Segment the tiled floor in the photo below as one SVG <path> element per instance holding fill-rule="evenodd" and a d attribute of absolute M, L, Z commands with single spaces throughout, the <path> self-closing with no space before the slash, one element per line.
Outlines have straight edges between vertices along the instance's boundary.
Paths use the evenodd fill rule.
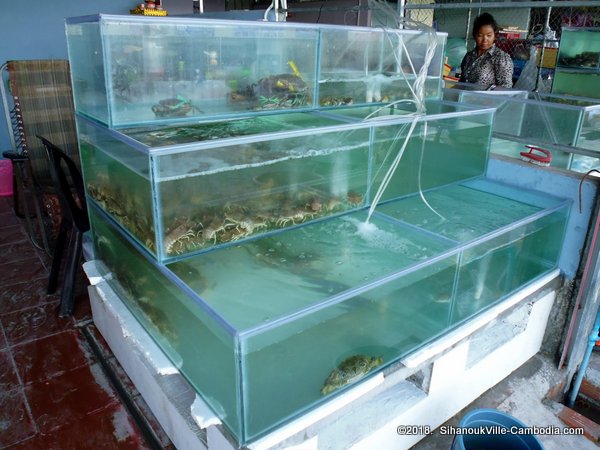
<path fill-rule="evenodd" d="M 2 285 L 0 292 L 0 449 L 126 449 L 173 448 L 168 439 L 152 417 L 143 401 L 118 364 L 92 323 L 89 303 L 82 275 L 76 294 L 76 307 L 73 317 L 58 318 L 59 295 L 45 295 L 50 259 L 30 243 L 20 219 L 13 213 L 11 197 L 0 197 L 0 274 Z M 109 377 L 108 367 L 117 377 Z"/>

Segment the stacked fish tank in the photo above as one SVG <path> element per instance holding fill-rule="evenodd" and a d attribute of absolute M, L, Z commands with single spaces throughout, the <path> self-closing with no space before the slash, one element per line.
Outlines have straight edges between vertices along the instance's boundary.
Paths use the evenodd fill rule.
<path fill-rule="evenodd" d="M 219 417 L 241 446 L 335 397 L 557 267 L 569 205 L 565 200 L 493 182 L 484 178 L 495 110 L 441 101 L 441 58 L 446 35 L 412 31 L 333 26 L 99 16 L 68 20 L 67 29 L 82 162 L 96 255 L 108 274 L 106 278 L 130 310 Z M 413 93 L 427 97 L 424 103 L 410 99 Z"/>
<path fill-rule="evenodd" d="M 491 152 L 519 158 L 520 152 L 527 151 L 526 144 L 544 148 L 549 145 L 552 150 L 552 166 L 581 172 L 585 172 L 600 163 L 600 100 L 573 96 L 522 91 L 481 92 L 449 88 L 444 88 L 444 98 L 454 98 L 467 104 L 496 108 L 496 116 L 493 129 L 494 135 L 491 146 Z M 584 150 L 579 153 L 570 153 L 570 150 Z"/>
<path fill-rule="evenodd" d="M 600 28 L 572 28 L 564 27 L 561 32 L 559 51 L 552 87 L 552 93 L 565 94 L 587 97 L 600 98 Z"/>

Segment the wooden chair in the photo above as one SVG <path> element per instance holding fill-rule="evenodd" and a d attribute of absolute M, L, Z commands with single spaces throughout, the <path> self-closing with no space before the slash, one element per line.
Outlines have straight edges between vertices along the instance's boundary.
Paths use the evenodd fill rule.
<path fill-rule="evenodd" d="M 15 212 L 26 219 L 27 230 L 34 245 L 51 253 L 47 238 L 58 229 L 61 214 L 57 209 L 56 193 L 50 174 L 49 163 L 43 146 L 35 135 L 42 135 L 60 147 L 79 166 L 79 159 L 74 110 L 68 61 L 64 60 L 22 60 L 9 61 L 0 67 L 2 101 L 7 123 L 11 129 L 9 135 L 13 148 L 2 155 L 13 162 L 16 185 L 14 197 L 15 203 Z"/>
<path fill-rule="evenodd" d="M 48 294 L 55 293 L 67 235 L 69 235 L 69 243 L 67 247 L 67 256 L 66 267 L 63 280 L 59 315 L 63 316 L 72 314 L 74 306 L 74 297 L 73 293 L 79 266 L 82 258 L 82 242 L 83 234 L 90 229 L 85 196 L 83 180 L 78 166 L 64 151 L 42 136 L 38 136 L 43 145 L 49 162 L 49 172 L 56 189 L 60 203 L 61 215 L 60 229 L 56 242 L 48 284 Z"/>

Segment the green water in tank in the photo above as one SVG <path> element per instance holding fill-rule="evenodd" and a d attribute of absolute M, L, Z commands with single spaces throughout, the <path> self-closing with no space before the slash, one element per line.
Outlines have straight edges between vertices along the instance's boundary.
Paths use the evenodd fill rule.
<path fill-rule="evenodd" d="M 252 435 L 260 432 L 267 424 L 277 423 L 318 402 L 323 398 L 321 391 L 329 372 L 347 357 L 358 353 L 381 358 L 388 363 L 444 330 L 449 316 L 449 303 L 436 301 L 451 295 L 456 269 L 456 256 L 448 257 L 421 270 L 383 285 L 365 288 L 363 293 L 355 290 L 381 278 L 420 262 L 449 248 L 448 242 L 377 218 L 368 226 L 363 225 L 367 214 L 361 212 L 321 222 L 173 263 L 167 266 L 204 300 L 237 329 L 242 330 L 258 327 L 263 329 L 240 337 L 243 356 L 242 370 L 248 382 L 245 391 L 247 431 Z M 421 294 L 426 287 L 432 294 L 429 298 Z"/>
<path fill-rule="evenodd" d="M 523 285 L 553 268 L 559 253 L 566 210 L 559 210 L 462 250 L 461 246 L 550 206 L 553 201 L 525 193 L 523 201 L 481 190 L 490 184 L 468 186 L 452 185 L 424 193 L 431 206 L 446 217 L 442 224 L 417 194 L 382 205 L 367 225 L 364 210 L 302 225 L 287 230 L 235 243 L 165 265 L 198 299 L 190 298 L 145 261 L 142 256 L 100 220 L 94 220 L 100 258 L 108 263 L 129 307 L 234 434 L 249 440 L 315 406 L 353 384 L 344 385 L 323 394 L 330 372 L 354 354 L 383 360 L 379 367 L 361 374 L 354 381 L 365 379 Z M 219 321 L 225 321 L 237 334 L 224 332 Z M 467 219 L 478 213 L 478 226 Z"/>

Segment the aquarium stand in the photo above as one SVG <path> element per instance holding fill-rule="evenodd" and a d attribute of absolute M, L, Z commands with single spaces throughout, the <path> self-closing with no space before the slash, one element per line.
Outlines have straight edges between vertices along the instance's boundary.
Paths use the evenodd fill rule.
<path fill-rule="evenodd" d="M 414 352 L 383 372 L 317 408 L 244 447 L 252 450 L 289 449 L 317 450 L 321 448 L 336 448 L 369 449 L 375 446 L 382 449 L 409 448 L 425 435 L 398 435 L 396 428 L 400 425 L 421 425 L 435 429 L 528 360 L 539 351 L 549 315 L 555 299 L 560 279 L 559 270 L 554 270 L 531 283 L 509 297 L 436 340 Z M 94 322 L 122 366 L 174 444 L 178 448 L 233 450 L 240 447 L 222 425 L 218 415 L 213 412 L 179 372 L 177 361 L 170 361 L 141 326 L 106 280 L 110 275 L 102 275 L 95 260 L 83 264 L 90 283 L 89 291 Z"/>

